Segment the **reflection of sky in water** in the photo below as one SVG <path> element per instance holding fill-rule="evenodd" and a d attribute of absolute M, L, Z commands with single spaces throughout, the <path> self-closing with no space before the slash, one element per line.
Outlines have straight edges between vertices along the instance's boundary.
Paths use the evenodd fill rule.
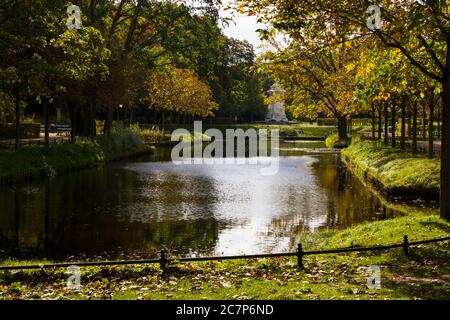
<path fill-rule="evenodd" d="M 279 173 L 270 177 L 259 174 L 260 165 L 175 165 L 170 162 L 140 163 L 127 164 L 124 168 L 138 173 L 143 181 L 139 197 L 143 210 L 129 209 L 129 218 L 144 223 L 150 219 L 194 219 L 208 215 L 219 221 L 222 226 L 218 236 L 216 252 L 220 254 L 235 254 L 240 252 L 247 253 L 288 250 L 291 242 L 295 240 L 296 235 L 290 231 L 301 223 L 311 230 L 327 224 L 327 210 L 323 192 L 311 172 L 310 167 L 317 159 L 307 156 L 300 157 L 280 157 Z M 167 202 L 167 191 L 168 187 L 172 193 L 169 197 L 176 201 Z"/>
<path fill-rule="evenodd" d="M 170 162 L 170 149 L 158 149 L 153 156 L 68 173 L 57 177 L 0 188 L 0 259 L 5 256 L 27 259 L 46 258 L 59 261 L 71 256 L 84 258 L 107 254 L 111 258 L 155 257 L 159 249 L 166 248 L 177 256 L 192 254 L 204 256 L 212 254 L 225 255 L 288 251 L 296 247 L 299 234 L 306 229 L 314 230 L 322 226 L 343 227 L 364 221 L 389 218 L 397 214 L 381 200 L 338 164 L 338 155 L 316 152 L 314 148 L 323 148 L 323 142 L 290 142 L 281 144 L 280 171 L 274 176 L 262 176 L 259 169 L 269 165 L 186 165 L 176 166 Z M 307 151 L 296 151 L 307 146 Z"/>

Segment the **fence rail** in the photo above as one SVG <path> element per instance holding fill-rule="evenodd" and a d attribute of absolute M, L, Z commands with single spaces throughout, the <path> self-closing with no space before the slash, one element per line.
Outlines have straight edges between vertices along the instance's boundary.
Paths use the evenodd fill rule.
<path fill-rule="evenodd" d="M 37 138 L 33 139 L 20 139 L 19 142 L 19 147 L 29 146 L 34 145 L 45 145 L 45 138 Z M 50 137 L 49 142 L 49 144 L 58 144 L 65 143 L 70 141 L 70 137 L 58 136 L 56 137 Z M 15 139 L 9 139 L 7 140 L 0 140 L 0 147 L 7 148 L 14 148 L 15 144 Z M 77 136 L 75 141 L 86 141 L 91 139 L 89 137 L 85 137 Z"/>
<path fill-rule="evenodd" d="M 0 266 L 0 271 L 26 270 L 35 269 L 64 268 L 75 265 L 81 267 L 121 265 L 156 264 L 160 264 L 161 269 L 165 270 L 168 263 L 176 261 L 181 262 L 217 261 L 228 260 L 256 259 L 267 258 L 292 257 L 297 257 L 298 261 L 298 266 L 300 270 L 304 270 L 303 261 L 303 257 L 309 255 L 332 254 L 336 253 L 355 252 L 374 251 L 387 250 L 395 248 L 402 248 L 405 255 L 409 255 L 409 247 L 426 244 L 444 241 L 449 241 L 450 237 L 431 239 L 412 242 L 408 242 L 408 236 L 404 235 L 402 243 L 396 244 L 367 247 L 352 247 L 326 250 L 312 251 L 304 251 L 300 242 L 296 252 L 281 253 L 263 254 L 215 257 L 169 258 L 165 250 L 160 250 L 160 256 L 158 259 L 136 260 L 110 261 L 86 262 L 59 263 L 55 264 L 41 264 L 17 266 Z"/>

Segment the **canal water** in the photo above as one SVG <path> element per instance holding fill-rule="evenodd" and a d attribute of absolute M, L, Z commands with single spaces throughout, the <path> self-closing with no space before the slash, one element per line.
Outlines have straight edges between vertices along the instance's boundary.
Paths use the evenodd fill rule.
<path fill-rule="evenodd" d="M 0 258 L 39 259 L 62 260 L 136 258 L 155 257 L 158 250 L 165 248 L 171 253 L 180 256 L 224 255 L 284 252 L 295 248 L 300 233 L 327 227 L 343 228 L 364 221 L 390 218 L 400 214 L 392 203 L 387 202 L 365 187 L 340 164 L 339 154 L 323 150 L 323 142 L 285 142 L 280 144 L 279 173 L 272 176 L 261 176 L 258 165 L 174 165 L 170 160 L 170 149 L 160 149 L 152 156 L 83 170 L 47 179 L 0 187 Z"/>

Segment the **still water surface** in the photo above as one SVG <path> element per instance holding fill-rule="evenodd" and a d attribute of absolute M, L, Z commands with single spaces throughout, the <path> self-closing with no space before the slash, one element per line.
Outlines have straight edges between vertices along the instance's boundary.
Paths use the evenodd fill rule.
<path fill-rule="evenodd" d="M 320 152 L 321 142 L 287 142 L 280 145 L 281 153 L 279 174 L 272 176 L 260 176 L 258 166 L 246 165 L 186 165 L 176 166 L 170 162 L 170 150 L 159 150 L 154 156 L 80 171 L 48 179 L 0 188 L 0 257 L 64 259 L 154 257 L 158 249 L 165 248 L 176 255 L 215 255 L 246 254 L 288 251 L 295 246 L 300 232 L 326 227 L 345 227 L 362 221 L 387 218 L 400 214 L 381 203 L 380 199 L 341 166 L 338 154 Z"/>

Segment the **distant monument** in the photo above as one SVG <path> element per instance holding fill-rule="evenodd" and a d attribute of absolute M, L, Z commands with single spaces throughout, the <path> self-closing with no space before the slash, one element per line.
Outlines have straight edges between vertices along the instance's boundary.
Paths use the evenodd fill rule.
<path fill-rule="evenodd" d="M 288 120 L 285 111 L 284 101 L 280 101 L 278 102 L 270 103 L 268 112 L 266 116 L 266 122 L 288 122 Z M 270 89 L 267 92 L 269 96 L 272 96 L 276 94 L 281 94 L 285 92 L 284 90 L 279 87 L 275 84 L 273 84 Z"/>

